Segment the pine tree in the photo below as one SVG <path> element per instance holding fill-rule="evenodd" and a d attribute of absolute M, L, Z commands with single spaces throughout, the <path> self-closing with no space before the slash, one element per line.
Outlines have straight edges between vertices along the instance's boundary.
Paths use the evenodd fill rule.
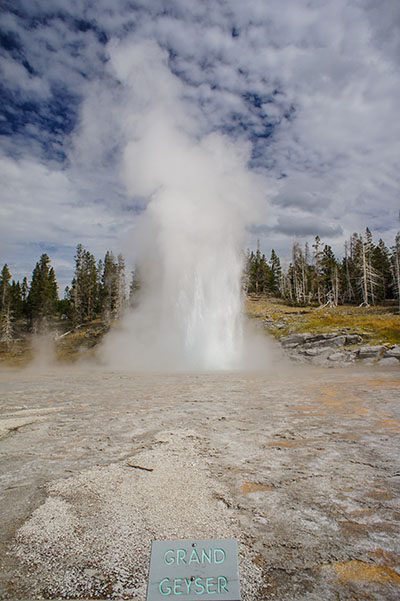
<path fill-rule="evenodd" d="M 0 276 L 0 314 L 7 309 L 9 305 L 9 299 L 11 274 L 7 264 L 5 264 L 2 269 Z"/>
<path fill-rule="evenodd" d="M 131 281 L 129 289 L 129 306 L 133 308 L 137 307 L 138 303 L 138 293 L 142 286 L 140 272 L 140 268 L 136 265 L 134 270 L 132 272 L 131 277 Z M 247 287 L 246 292 L 247 294 Z"/>
<path fill-rule="evenodd" d="M 271 291 L 272 281 L 272 274 L 264 253 L 260 256 L 259 267 L 259 288 L 261 294 L 265 294 Z"/>
<path fill-rule="evenodd" d="M 74 327 L 81 324 L 83 319 L 81 284 L 81 276 L 84 250 L 82 244 L 78 244 L 76 249 L 75 260 L 75 270 L 74 277 L 71 283 L 71 287 L 69 291 L 69 299 L 72 305 L 72 322 Z"/>
<path fill-rule="evenodd" d="M 15 280 L 13 280 L 10 286 L 9 291 L 9 298 L 10 308 L 12 313 L 15 320 L 19 319 L 22 315 L 23 311 L 23 303 L 21 287 L 19 281 L 15 282 Z"/>
<path fill-rule="evenodd" d="M 269 264 L 271 275 L 271 282 L 270 289 L 271 293 L 277 296 L 280 296 L 281 292 L 280 288 L 281 284 L 282 275 L 282 271 L 279 257 L 276 254 L 274 249 L 272 249 Z"/>
<path fill-rule="evenodd" d="M 261 254 L 259 242 L 258 240 L 256 253 L 251 252 L 248 258 L 248 265 L 247 269 L 248 273 L 248 291 L 251 293 L 260 294 L 264 294 L 271 290 L 272 284 L 272 275 L 271 270 L 267 262 L 265 254 Z"/>
<path fill-rule="evenodd" d="M 29 291 L 29 289 L 28 282 L 26 277 L 24 277 L 22 282 L 21 289 L 21 294 L 23 303 L 25 303 L 27 299 Z"/>
<path fill-rule="evenodd" d="M 22 279 L 21 291 L 22 305 L 23 315 L 26 316 L 28 312 L 27 299 L 28 299 L 29 289 L 28 281 L 26 277 L 26 276 Z"/>
<path fill-rule="evenodd" d="M 98 313 L 100 309 L 100 276 L 94 255 L 84 248 L 82 244 L 78 244 L 75 256 L 75 271 L 71 286 L 68 292 L 68 297 L 72 306 L 72 319 L 74 326 L 80 325 L 86 320 L 92 320 Z"/>
<path fill-rule="evenodd" d="M 50 265 L 50 260 L 47 254 L 42 254 L 40 260 L 36 265 L 33 271 L 31 284 L 27 300 L 28 312 L 30 323 L 35 329 L 46 325 L 49 318 L 55 314 L 58 297 L 57 286 L 54 269 Z"/>
<path fill-rule="evenodd" d="M 103 272 L 101 280 L 101 303 L 103 318 L 106 324 L 108 325 L 115 311 L 118 291 L 118 267 L 112 252 L 107 251 L 104 259 Z"/>
<path fill-rule="evenodd" d="M 99 292 L 99 275 L 97 269 L 95 257 L 87 250 L 83 251 L 81 270 L 79 274 L 79 282 L 78 282 L 80 298 L 81 320 L 92 320 L 95 316 L 98 310 Z"/>
<path fill-rule="evenodd" d="M 378 280 L 376 288 L 376 298 L 378 302 L 380 302 L 393 297 L 394 290 L 389 250 L 386 246 L 382 239 L 380 239 L 372 252 L 372 257 L 371 261 L 373 269 L 378 276 Z"/>
<path fill-rule="evenodd" d="M 325 245 L 320 260 L 322 287 L 323 295 L 325 304 L 329 304 L 331 306 L 337 306 L 339 294 L 339 284 L 338 267 L 336 259 L 331 247 L 329 245 Z"/>
<path fill-rule="evenodd" d="M 250 256 L 251 254 L 250 249 L 247 249 L 245 253 L 242 250 L 243 263 L 243 267 L 241 281 L 241 287 L 243 294 L 247 295 L 249 291 L 250 281 Z M 135 280 L 135 274 L 137 267 L 137 265 L 131 274 L 131 282 L 129 296 L 129 302 L 130 306 L 135 306 L 134 295 L 135 291 L 133 287 Z"/>

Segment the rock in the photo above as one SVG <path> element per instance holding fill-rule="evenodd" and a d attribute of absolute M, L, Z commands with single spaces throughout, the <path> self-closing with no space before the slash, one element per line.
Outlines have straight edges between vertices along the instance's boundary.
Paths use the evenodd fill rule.
<path fill-rule="evenodd" d="M 282 346 L 290 355 L 291 359 L 310 362 L 320 365 L 329 366 L 343 366 L 357 360 L 366 365 L 371 365 L 379 361 L 382 365 L 397 366 L 400 361 L 400 345 L 394 345 L 389 348 L 384 345 L 375 345 L 365 344 L 358 348 L 346 349 L 347 345 L 358 345 L 363 342 L 364 333 L 351 332 L 349 327 L 341 330 L 327 333 L 315 333 L 307 332 L 291 334 L 280 339 Z"/>
<path fill-rule="evenodd" d="M 345 361 L 347 358 L 347 354 L 343 352 L 336 352 L 328 356 L 328 360 L 333 361 Z"/>
<path fill-rule="evenodd" d="M 336 333 L 326 333 L 314 334 L 306 332 L 307 333 L 298 333 L 289 335 L 281 338 L 280 341 L 282 346 L 291 348 L 292 347 L 300 345 L 307 345 L 307 349 L 313 346 L 341 346 L 345 344 L 347 336 Z"/>
<path fill-rule="evenodd" d="M 309 348 L 311 349 L 305 349 L 302 351 L 304 355 L 311 356 L 315 356 L 321 353 L 321 349 Z M 326 349 L 322 349 L 323 351 L 324 350 Z"/>
<path fill-rule="evenodd" d="M 342 335 L 339 335 L 324 341 L 324 345 L 327 346 L 342 346 L 346 344 L 346 336 Z"/>
<path fill-rule="evenodd" d="M 346 334 L 346 340 L 345 344 L 348 345 L 361 343 L 363 340 L 361 336 L 357 334 Z"/>
<path fill-rule="evenodd" d="M 379 359 L 381 355 L 385 352 L 386 348 L 382 345 L 370 345 L 366 344 L 368 345 L 361 346 L 357 353 L 358 359 L 366 359 L 370 358 Z"/>
<path fill-rule="evenodd" d="M 273 328 L 282 329 L 287 325 L 282 321 L 275 321 L 270 319 L 266 319 L 262 322 L 264 327 L 269 328 Z"/>
<path fill-rule="evenodd" d="M 388 367 L 392 366 L 396 367 L 400 367 L 400 360 L 394 357 L 384 357 L 379 361 L 379 365 L 381 366 Z"/>
<path fill-rule="evenodd" d="M 334 347 L 343 346 L 346 341 L 346 336 L 342 335 L 343 336 L 333 335 L 335 336 L 321 338 L 321 336 L 311 338 L 306 342 L 304 346 L 311 347 Z"/>
<path fill-rule="evenodd" d="M 386 350 L 384 354 L 384 358 L 390 358 L 392 357 L 400 360 L 400 345 L 395 345 L 390 348 Z"/>
<path fill-rule="evenodd" d="M 350 350 L 342 349 L 344 350 L 337 351 L 333 353 L 328 356 L 328 361 L 338 364 L 344 365 L 347 364 L 354 362 L 356 357 L 356 353 L 353 351 L 348 351 Z"/>
<path fill-rule="evenodd" d="M 361 358 L 363 359 L 359 359 L 359 363 L 360 363 L 365 366 L 376 366 L 378 359 L 372 358 Z"/>
<path fill-rule="evenodd" d="M 303 355 L 310 357 L 320 357 L 327 356 L 331 351 L 331 349 L 326 347 L 308 348 L 300 347 L 302 348 L 297 348 L 295 352 L 301 353 Z"/>
<path fill-rule="evenodd" d="M 298 346 L 296 345 L 302 344 L 308 339 L 312 337 L 312 334 L 308 333 L 299 333 L 295 334 L 292 334 L 281 338 L 280 341 L 282 345 L 282 346 L 286 347 L 290 345 L 293 346 Z"/>
<path fill-rule="evenodd" d="M 332 333 L 328 333 L 310 334 L 310 336 L 309 341 L 315 343 L 317 342 L 329 340 L 334 338 L 338 336 L 338 332 L 330 332 Z"/>

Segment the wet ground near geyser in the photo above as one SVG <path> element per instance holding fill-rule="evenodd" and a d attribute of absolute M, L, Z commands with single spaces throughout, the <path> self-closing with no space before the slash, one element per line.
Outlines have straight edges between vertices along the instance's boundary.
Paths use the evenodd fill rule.
<path fill-rule="evenodd" d="M 0 599 L 61 598 L 121 598 L 144 599 L 151 539 L 232 536 L 239 538 L 242 599 L 309 600 L 397 600 L 400 596 L 399 480 L 400 476 L 400 370 L 375 368 L 329 370 L 295 367 L 272 374 L 252 373 L 133 374 L 70 369 L 44 373 L 0 371 L 0 488 L 1 540 Z"/>

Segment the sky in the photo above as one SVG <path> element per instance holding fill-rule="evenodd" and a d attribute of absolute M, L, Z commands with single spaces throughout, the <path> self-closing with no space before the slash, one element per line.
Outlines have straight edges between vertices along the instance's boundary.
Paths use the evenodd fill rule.
<path fill-rule="evenodd" d="M 141 120 L 149 104 L 161 106 L 195 148 L 215 133 L 246 157 L 246 169 L 257 184 L 258 208 L 246 222 L 246 245 L 254 249 L 258 241 L 268 256 L 273 247 L 282 260 L 289 258 L 293 239 L 311 244 L 316 234 L 340 256 L 346 239 L 369 226 L 376 241 L 381 237 L 390 247 L 399 228 L 400 140 L 400 2 L 394 0 L 104 0 L 4 0 L 0 2 L 0 264 L 8 263 L 13 279 L 29 277 L 42 252 L 50 256 L 61 290 L 72 278 L 76 245 L 80 242 L 99 259 L 109 250 L 127 255 L 128 264 L 133 261 L 131 238 L 139 235 L 140 218 L 153 192 L 145 186 L 134 186 L 141 161 L 139 154 L 127 158 L 127 149 L 148 120 Z M 169 163 L 164 127 L 151 122 L 151 158 Z M 244 208 L 253 201 L 244 197 L 241 201 Z M 212 213 L 208 201 L 203 209 Z"/>

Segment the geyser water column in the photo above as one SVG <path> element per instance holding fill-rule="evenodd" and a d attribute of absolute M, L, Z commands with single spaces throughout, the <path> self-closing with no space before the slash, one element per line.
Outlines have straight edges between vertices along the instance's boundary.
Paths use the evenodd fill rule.
<path fill-rule="evenodd" d="M 183 84 L 170 72 L 165 55 L 154 45 L 146 43 L 140 47 L 118 48 L 110 55 L 117 75 L 129 91 L 129 101 L 125 108 L 125 144 L 122 173 L 129 195 L 148 199 L 146 207 L 134 230 L 132 238 L 132 252 L 139 266 L 143 285 L 139 306 L 134 313 L 126 318 L 121 332 L 111 336 L 107 344 L 109 357 L 117 357 L 116 363 L 135 368 L 176 369 L 229 369 L 241 366 L 243 346 L 241 282 L 245 227 L 253 220 L 260 192 L 254 177 L 248 170 L 249 146 L 243 143 L 239 144 L 218 133 L 207 134 L 203 122 L 192 115 L 192 105 L 183 100 L 184 94 Z"/>
<path fill-rule="evenodd" d="M 242 358 L 243 333 L 242 322 L 240 288 L 240 279 L 241 263 L 229 247 L 211 257 L 207 254 L 193 269 L 189 267 L 181 283 L 177 300 L 177 318 L 181 317 L 184 340 L 185 355 L 191 364 L 209 369 L 230 369 L 240 366 Z"/>
<path fill-rule="evenodd" d="M 213 194 L 202 186 L 200 190 L 194 189 L 183 194 L 175 190 L 160 191 L 158 199 L 147 208 L 156 226 L 156 234 L 153 239 L 158 248 L 149 255 L 153 260 L 149 267 L 157 279 L 151 281 L 147 296 L 158 297 L 158 310 L 155 306 L 159 331 L 168 346 L 163 350 L 182 366 L 206 369 L 227 369 L 239 366 L 242 351 L 241 275 L 242 269 L 240 242 L 240 223 L 237 215 L 220 199 L 218 203 Z M 205 193 L 209 194 L 205 202 L 201 195 Z"/>

